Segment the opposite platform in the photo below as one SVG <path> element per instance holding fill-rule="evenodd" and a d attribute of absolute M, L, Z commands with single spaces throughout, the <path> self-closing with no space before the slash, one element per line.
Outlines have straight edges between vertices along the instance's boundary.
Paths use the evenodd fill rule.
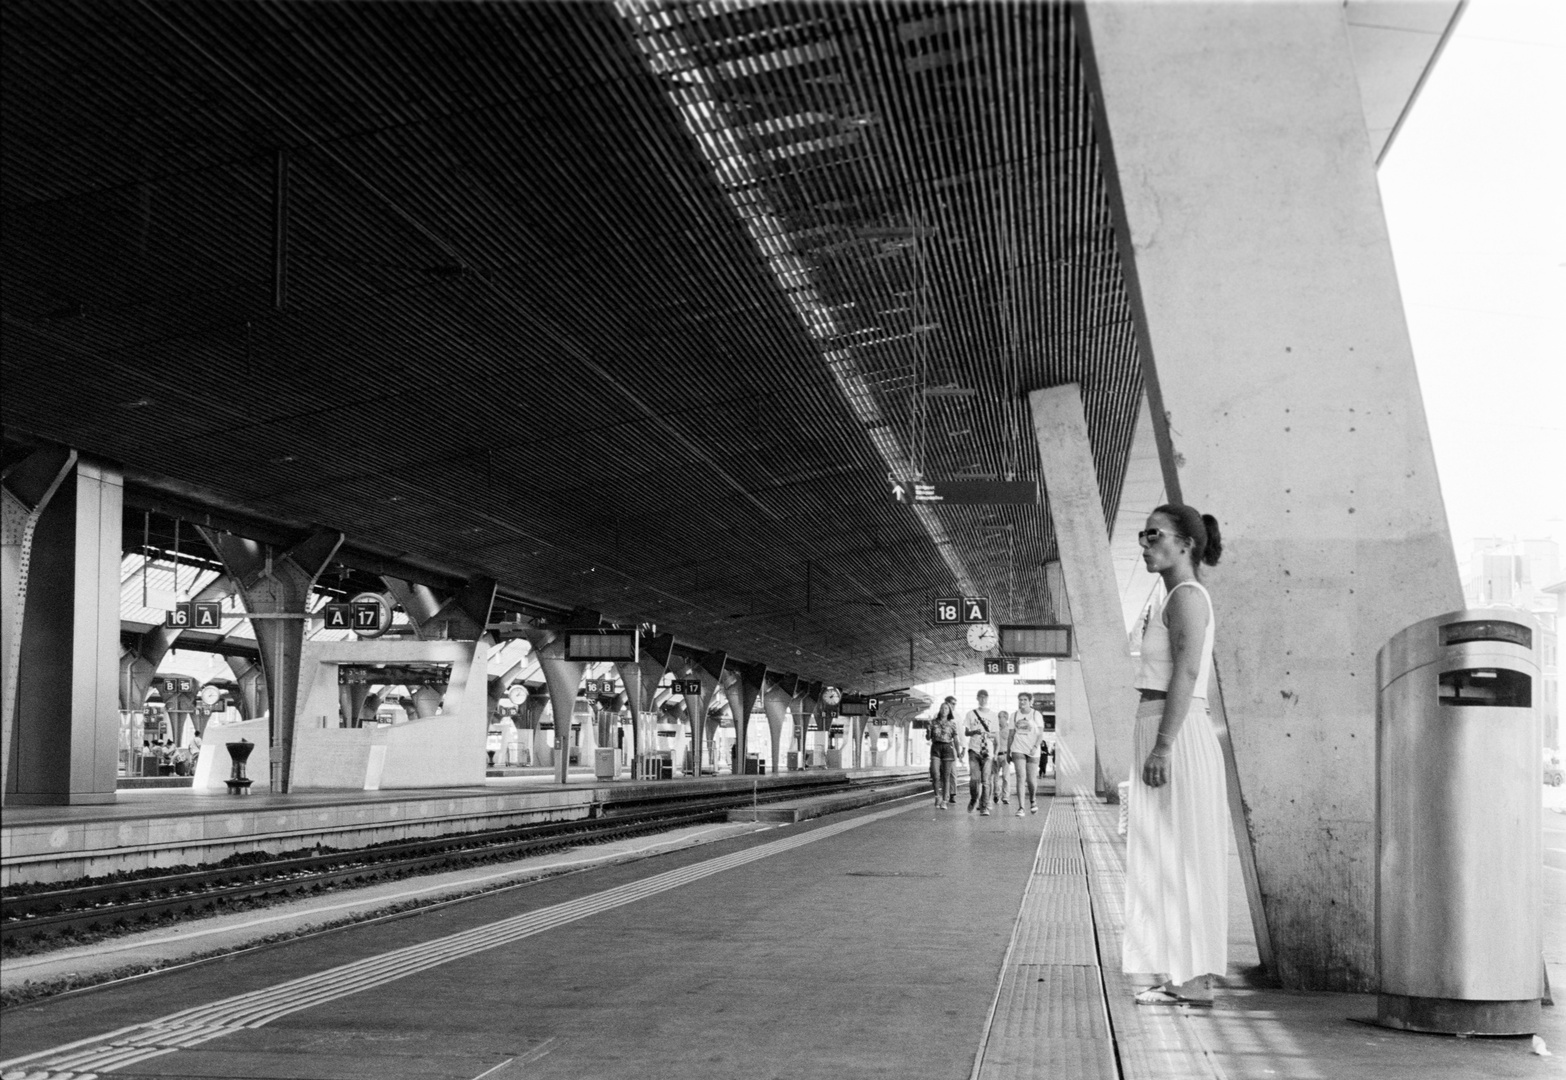
<path fill-rule="evenodd" d="M 321 846 L 346 849 L 405 839 L 590 817 L 608 802 L 756 790 L 762 792 L 799 783 L 823 784 L 882 776 L 923 775 L 917 767 L 850 770 L 816 770 L 768 776 L 711 777 L 648 782 L 598 781 L 586 775 L 564 786 L 532 779 L 496 779 L 477 787 L 455 789 L 296 793 L 280 795 L 263 792 L 241 797 L 188 790 L 123 791 L 115 805 L 7 808 L 0 829 L 0 886 L 27 881 L 63 881 L 147 868 L 208 864 L 238 853 L 276 852 Z"/>

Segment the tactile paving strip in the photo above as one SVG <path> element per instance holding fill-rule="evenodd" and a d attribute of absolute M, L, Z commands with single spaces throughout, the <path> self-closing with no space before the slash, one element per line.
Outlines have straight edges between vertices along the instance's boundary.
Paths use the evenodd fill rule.
<path fill-rule="evenodd" d="M 1115 1052 L 1104 1008 L 1087 877 L 1074 811 L 1069 802 L 1052 800 L 1029 886 L 1022 905 L 978 1072 L 981 1080 L 1017 1080 L 1052 1077 L 1118 1080 Z"/>

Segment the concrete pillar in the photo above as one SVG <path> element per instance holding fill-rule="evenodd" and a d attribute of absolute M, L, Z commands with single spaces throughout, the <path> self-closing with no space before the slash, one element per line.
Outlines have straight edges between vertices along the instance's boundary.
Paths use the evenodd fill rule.
<path fill-rule="evenodd" d="M 625 687 L 633 719 L 633 749 L 632 778 L 641 779 L 644 772 L 644 762 L 652 750 L 654 729 L 657 719 L 658 684 L 669 669 L 673 655 L 674 637 L 668 634 L 652 636 L 644 634 L 639 646 L 639 658 L 636 664 L 622 663 L 616 666 Z"/>
<path fill-rule="evenodd" d="M 727 653 L 719 651 L 696 658 L 683 657 L 677 667 L 677 678 L 699 681 L 702 689 L 701 694 L 684 696 L 691 733 L 693 768 L 692 775 L 700 777 L 707 741 L 707 715 L 718 689 L 727 661 Z"/>
<path fill-rule="evenodd" d="M 1116 784 L 1132 775 L 1131 750 L 1136 698 L 1132 686 L 1135 674 L 1128 650 L 1102 497 L 1078 385 L 1066 384 L 1029 393 L 1028 397 L 1066 594 L 1070 599 L 1074 643 L 1090 714 L 1097 755 L 1096 773 L 1102 777 L 1106 793 L 1114 794 Z"/>
<path fill-rule="evenodd" d="M 585 678 L 586 662 L 565 660 L 565 640 L 561 633 L 553 629 L 541 629 L 528 632 L 527 637 L 544 676 L 555 724 L 555 779 L 563 785 L 568 779 L 572 716 L 577 693 Z"/>
<path fill-rule="evenodd" d="M 1096 789 L 1094 766 L 1097 751 L 1079 661 L 1056 660 L 1056 728 L 1054 742 L 1057 755 L 1055 764 L 1056 793 L 1060 795 L 1093 795 Z"/>
<path fill-rule="evenodd" d="M 732 772 L 737 775 L 742 774 L 748 745 L 749 720 L 757 699 L 761 695 L 767 672 L 765 664 L 749 664 L 730 662 L 727 668 L 730 676 L 725 685 L 725 694 L 734 718 L 736 741 L 733 755 Z"/>
<path fill-rule="evenodd" d="M 271 791 L 285 793 L 290 790 L 299 670 L 305 623 L 315 581 L 331 562 L 343 540 L 343 534 L 322 529 L 275 558 L 270 548 L 257 542 L 203 526 L 197 528 L 222 561 L 229 577 L 236 583 L 256 636 L 271 705 L 269 726 Z"/>
<path fill-rule="evenodd" d="M 18 805 L 113 803 L 118 767 L 119 574 L 123 525 L 123 480 L 117 472 L 81 461 L 73 451 L 46 449 L 19 462 L 4 476 L 4 641 L 3 730 L 4 803 Z"/>
<path fill-rule="evenodd" d="M 258 659 L 253 660 L 245 657 L 227 656 L 226 660 L 240 689 L 238 705 L 244 719 L 254 719 L 269 711 L 270 705 L 263 670 Z"/>
<path fill-rule="evenodd" d="M 781 773 L 783 769 L 782 732 L 788 717 L 789 709 L 796 699 L 794 692 L 798 684 L 797 676 L 771 673 L 766 680 L 762 696 L 763 707 L 771 733 L 771 769 L 774 774 Z"/>
<path fill-rule="evenodd" d="M 455 594 L 443 595 L 428 587 L 389 576 L 383 576 L 382 580 L 397 604 L 402 606 L 419 640 L 477 640 L 484 636 L 498 586 L 492 578 L 474 578 Z"/>
<path fill-rule="evenodd" d="M 1214 514 L 1224 526 L 1224 563 L 1207 576 L 1217 610 L 1215 707 L 1228 722 L 1266 916 L 1257 938 L 1285 987 L 1365 992 L 1373 987 L 1375 655 L 1392 633 L 1413 622 L 1463 605 L 1377 184 L 1374 159 L 1341 4 L 1090 3 L 1078 10 L 1099 141 L 1169 497 Z"/>

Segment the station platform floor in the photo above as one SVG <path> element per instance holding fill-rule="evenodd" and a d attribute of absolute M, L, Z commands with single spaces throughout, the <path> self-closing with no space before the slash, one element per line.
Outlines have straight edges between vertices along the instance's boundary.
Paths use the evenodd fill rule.
<path fill-rule="evenodd" d="M 1268 990 L 1251 979 L 1255 956 L 1237 873 L 1231 872 L 1231 968 L 1210 1011 L 1137 1007 L 1130 994 L 1153 979 L 1119 973 L 1124 847 L 1114 828 L 1118 809 L 1084 797 L 1045 798 L 1032 817 L 935 810 L 923 796 L 783 827 L 748 825 L 701 843 L 530 881 L 406 917 L 347 927 L 5 1010 L 2 1077 L 436 1078 L 909 1078 L 1299 1078 L 1529 1077 L 1561 1075 L 1560 1058 L 1538 1056 L 1529 1039 L 1462 1039 L 1394 1033 L 1352 1022 L 1375 1012 L 1371 996 Z M 1566 1020 L 1545 1009 L 1544 1044 L 1566 1051 Z M 1553 981 L 1566 974 L 1558 936 L 1546 941 Z M 1562 912 L 1561 882 L 1547 880 L 1547 906 Z"/>

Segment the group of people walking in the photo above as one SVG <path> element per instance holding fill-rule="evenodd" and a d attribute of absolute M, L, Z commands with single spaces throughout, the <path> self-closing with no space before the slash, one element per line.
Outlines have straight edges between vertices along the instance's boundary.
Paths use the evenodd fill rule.
<path fill-rule="evenodd" d="M 959 720 L 956 714 L 957 698 L 946 696 L 930 726 L 931 772 L 936 808 L 945 809 L 955 803 L 957 792 L 955 772 L 959 757 L 965 753 L 969 767 L 969 811 L 989 816 L 992 804 L 1010 804 L 1010 794 L 1017 794 L 1017 817 L 1037 812 L 1037 784 L 1049 755 L 1043 715 L 1033 708 L 1031 693 L 1019 693 L 1016 712 L 994 711 L 988 707 L 988 691 L 978 691 L 975 706 Z"/>
<path fill-rule="evenodd" d="M 1121 970 L 1167 977 L 1135 995 L 1138 1005 L 1206 1006 L 1212 1003 L 1211 977 L 1227 971 L 1227 859 L 1229 826 L 1225 763 L 1206 704 L 1216 626 L 1211 598 L 1199 578 L 1199 567 L 1217 565 L 1222 548 L 1217 520 L 1188 506 L 1168 503 L 1152 512 L 1138 538 L 1146 570 L 1163 578 L 1163 600 L 1149 609 L 1143 622 L 1140 664 L 1133 687 L 1138 692 L 1127 813 L 1125 928 Z M 1017 816 L 1036 811 L 1035 783 L 1044 746 L 1042 721 L 1027 693 L 1019 696 L 1016 713 L 991 712 L 987 693 L 979 691 L 976 706 L 959 718 L 954 697 L 946 697 L 931 724 L 931 770 L 937 808 L 947 809 L 956 799 L 955 766 L 964 752 L 969 765 L 969 810 L 988 816 L 992 802 L 1008 801 L 1007 767 L 1016 771 Z"/>

